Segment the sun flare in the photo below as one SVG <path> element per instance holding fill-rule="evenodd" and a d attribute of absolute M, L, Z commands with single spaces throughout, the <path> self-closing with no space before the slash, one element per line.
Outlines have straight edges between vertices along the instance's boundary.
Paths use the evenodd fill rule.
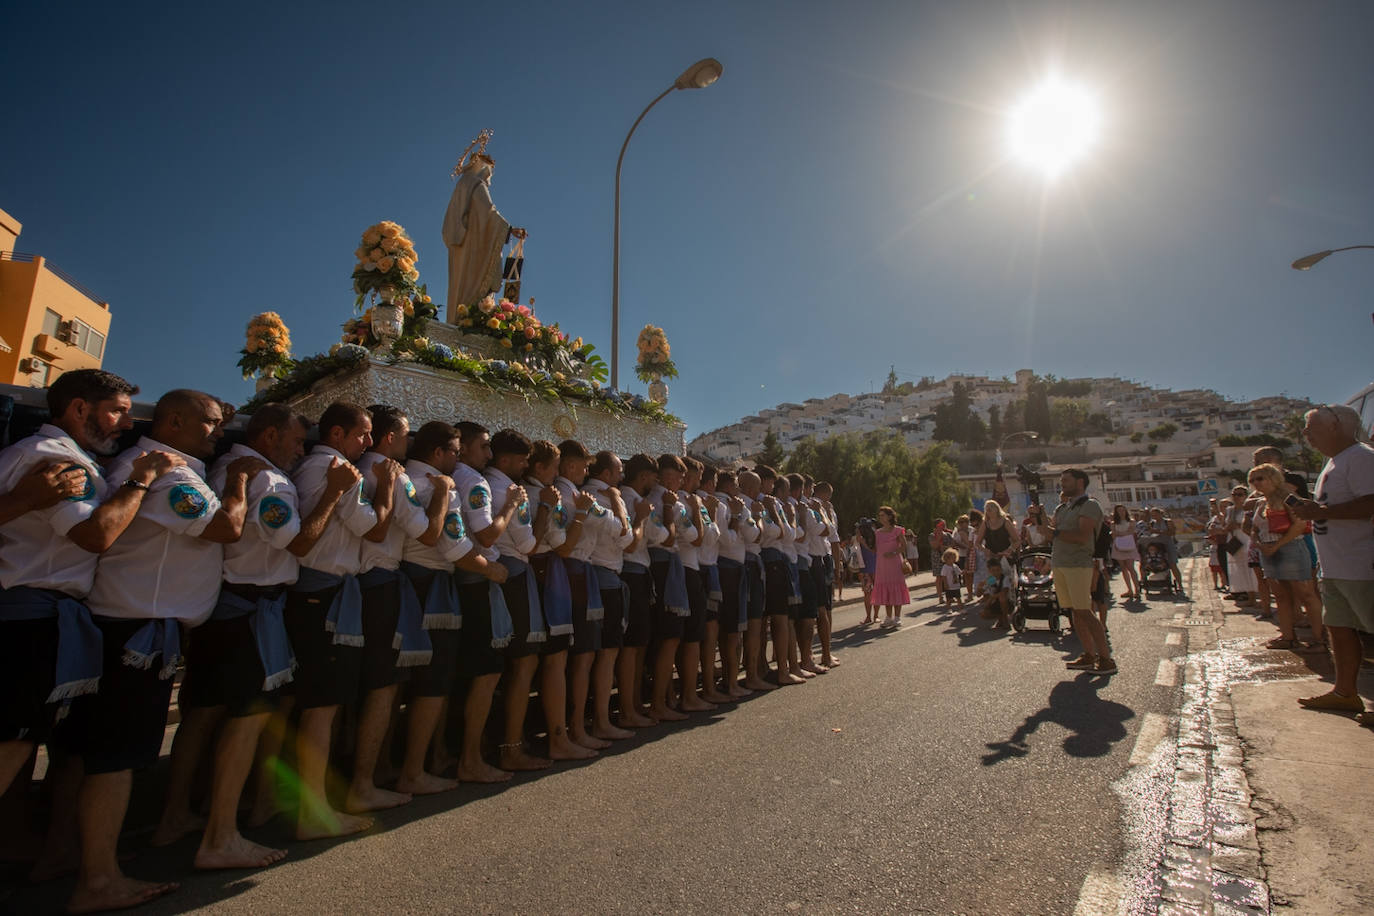
<path fill-rule="evenodd" d="M 1012 154 L 1021 161 L 1049 178 L 1057 177 L 1082 160 L 1093 149 L 1099 137 L 1101 116 L 1096 96 L 1084 87 L 1054 77 L 1047 80 L 1027 93 L 1011 110 L 1008 121 L 1008 140 Z"/>

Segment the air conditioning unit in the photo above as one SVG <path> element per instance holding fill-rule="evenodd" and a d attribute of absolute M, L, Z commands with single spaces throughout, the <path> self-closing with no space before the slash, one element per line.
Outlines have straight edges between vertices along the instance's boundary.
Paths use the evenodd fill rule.
<path fill-rule="evenodd" d="M 57 339 L 65 343 L 74 344 L 77 342 L 78 334 L 77 330 L 73 322 L 69 321 L 59 322 L 56 335 Z"/>
<path fill-rule="evenodd" d="M 20 360 L 18 368 L 20 372 L 30 374 L 36 373 L 42 371 L 44 364 L 39 360 L 35 358 L 25 358 Z"/>

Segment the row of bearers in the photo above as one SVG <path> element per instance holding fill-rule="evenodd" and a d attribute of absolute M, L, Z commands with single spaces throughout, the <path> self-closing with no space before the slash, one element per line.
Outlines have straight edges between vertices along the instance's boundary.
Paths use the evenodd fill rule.
<path fill-rule="evenodd" d="M 134 770 L 152 764 L 159 754 L 183 638 L 187 654 L 166 804 L 154 843 L 169 843 L 203 826 L 197 868 L 262 867 L 286 855 L 243 838 L 236 823 L 240 796 L 257 759 L 260 779 L 254 820 L 270 818 L 287 717 L 294 721 L 298 839 L 349 834 L 371 826 L 361 814 L 455 787 L 457 780 L 493 783 L 551 763 L 525 749 L 526 713 L 536 674 L 552 759 L 583 759 L 640 728 L 827 671 L 836 522 L 827 486 L 762 467 L 736 475 L 676 457 L 591 455 L 577 441 L 532 443 L 520 432 L 430 421 L 414 433 L 396 408 L 333 404 L 320 417 L 315 448 L 303 454 L 311 423 L 278 404 L 255 412 L 244 437 L 207 470 L 226 419 L 218 399 L 183 389 L 160 398 L 149 434 L 102 468 L 94 456 L 111 454 L 128 428 L 134 386 L 105 371 L 66 372 L 48 391 L 52 422 L 0 454 L 0 789 L 7 789 L 40 740 L 53 747 L 59 798 L 75 798 L 74 810 L 53 812 L 78 824 L 80 871 L 70 906 L 76 912 L 135 905 L 175 888 L 123 876 L 115 853 Z M 336 713 L 357 703 L 352 775 L 342 811 L 325 794 Z M 496 767 L 482 755 L 482 739 L 497 685 L 505 676 L 502 738 Z M 208 821 L 191 812 L 193 778 L 214 742 Z M 375 785 L 392 733 L 405 749 L 394 792 Z M 450 700 L 462 703 L 461 752 L 450 761 L 444 725 Z M 769 671 L 762 627 L 769 618 L 776 671 Z M 619 686 L 618 720 L 609 715 L 614 687 Z M 393 717 L 402 694 L 407 715 Z"/>

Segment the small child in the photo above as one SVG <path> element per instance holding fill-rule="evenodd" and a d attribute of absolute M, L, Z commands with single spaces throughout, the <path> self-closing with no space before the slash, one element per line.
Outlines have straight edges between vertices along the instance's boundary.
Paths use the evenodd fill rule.
<path fill-rule="evenodd" d="M 942 555 L 943 565 L 941 569 L 942 590 L 941 603 L 950 607 L 961 606 L 961 599 L 962 571 L 958 565 L 958 552 L 953 548 L 947 548 Z"/>

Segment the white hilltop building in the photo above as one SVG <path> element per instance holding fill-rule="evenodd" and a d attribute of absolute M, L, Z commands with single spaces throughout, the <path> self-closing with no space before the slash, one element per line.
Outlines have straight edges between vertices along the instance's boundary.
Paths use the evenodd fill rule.
<path fill-rule="evenodd" d="M 1112 434 L 1080 437 L 1072 444 L 1102 485 L 1104 497 L 1133 506 L 1161 503 L 1181 508 L 1205 501 L 1206 481 L 1220 474 L 1238 473 L 1254 446 L 1222 445 L 1225 437 L 1285 436 L 1288 417 L 1311 406 L 1308 401 L 1276 395 L 1238 404 L 1206 388 L 1174 391 L 1115 377 L 1054 380 L 1073 389 L 1089 415 L 1104 414 L 1112 425 Z M 955 383 L 963 384 L 972 410 L 987 422 L 993 406 L 1005 415 L 1006 407 L 1024 398 L 1036 375 L 1031 369 L 1020 369 L 1011 379 L 957 373 L 937 382 L 928 378 L 858 395 L 839 394 L 771 407 L 730 425 L 701 434 L 688 443 L 688 452 L 725 465 L 744 463 L 761 453 L 770 428 L 786 452 L 808 437 L 821 441 L 836 435 L 886 430 L 897 432 L 918 451 L 934 444 L 935 408 L 953 397 Z M 963 475 L 982 498 L 991 492 L 992 471 Z M 1167 424 L 1175 428 L 1167 438 L 1150 439 L 1149 432 Z M 1025 496 L 1008 473 L 1013 502 L 1023 505 Z M 1052 470 L 1063 462 L 1057 456 L 1043 470 Z"/>

